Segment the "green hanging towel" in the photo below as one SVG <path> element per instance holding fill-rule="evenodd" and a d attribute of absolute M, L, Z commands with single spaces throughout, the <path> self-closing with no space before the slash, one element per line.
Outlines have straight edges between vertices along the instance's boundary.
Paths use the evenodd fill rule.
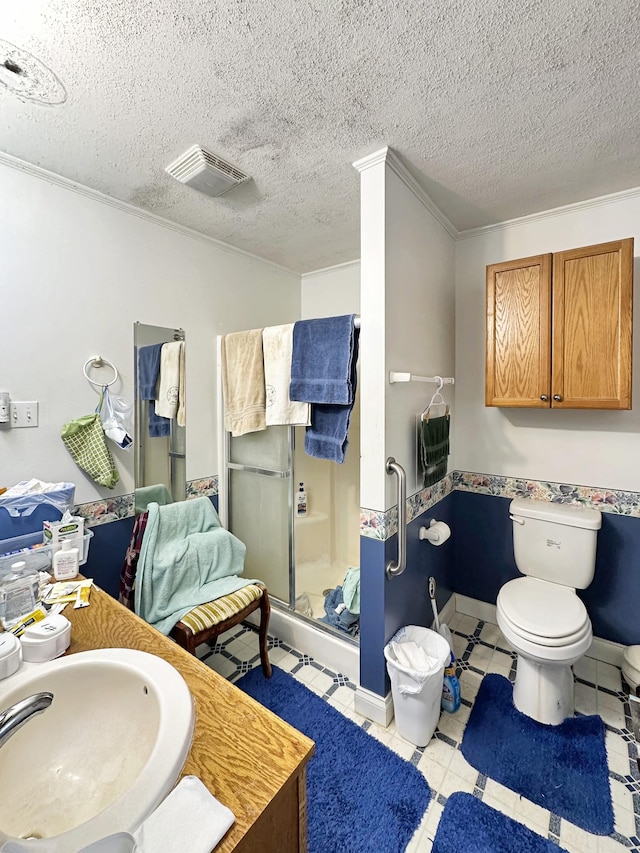
<path fill-rule="evenodd" d="M 450 417 L 448 413 L 440 417 L 435 417 L 420 421 L 420 462 L 424 477 L 423 482 L 424 487 L 430 486 L 443 478 L 447 474 L 448 457 L 450 450 L 449 438 Z"/>
<path fill-rule="evenodd" d="M 103 398 L 101 394 L 100 402 L 96 412 L 73 420 L 64 425 L 61 432 L 61 438 L 75 462 L 98 484 L 113 489 L 119 480 L 119 475 L 106 443 L 100 413 Z"/>

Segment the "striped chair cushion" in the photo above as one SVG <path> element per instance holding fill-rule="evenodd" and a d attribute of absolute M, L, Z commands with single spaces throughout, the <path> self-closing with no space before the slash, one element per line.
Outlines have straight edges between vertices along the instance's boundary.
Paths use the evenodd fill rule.
<path fill-rule="evenodd" d="M 183 616 L 180 621 L 188 627 L 191 632 L 195 634 L 212 627 L 230 618 L 261 597 L 264 589 L 252 583 L 232 593 L 196 607 Z"/>

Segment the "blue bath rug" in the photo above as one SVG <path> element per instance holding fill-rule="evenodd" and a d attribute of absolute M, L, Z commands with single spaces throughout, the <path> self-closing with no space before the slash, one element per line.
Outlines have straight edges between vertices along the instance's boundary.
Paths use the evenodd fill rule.
<path fill-rule="evenodd" d="M 605 725 L 598 715 L 569 718 L 557 726 L 541 724 L 520 713 L 513 705 L 511 682 L 502 676 L 491 674 L 484 677 L 464 733 L 461 750 L 467 761 L 477 770 L 553 813 L 594 834 L 607 835 L 613 832 L 614 824 L 605 742 Z"/>
<path fill-rule="evenodd" d="M 308 831 L 308 851 L 314 853 L 402 853 L 422 819 L 430 800 L 430 789 L 422 774 L 411 764 L 401 758 L 284 671 L 274 667 L 272 679 L 265 679 L 259 666 L 237 681 L 236 685 L 264 706 L 315 741 L 316 750 L 308 765 L 307 781 Z"/>
<path fill-rule="evenodd" d="M 432 848 L 432 853 L 558 853 L 558 847 L 550 841 L 542 837 L 523 825 L 489 806 L 470 794 L 458 792 L 449 797 L 440 820 Z"/>

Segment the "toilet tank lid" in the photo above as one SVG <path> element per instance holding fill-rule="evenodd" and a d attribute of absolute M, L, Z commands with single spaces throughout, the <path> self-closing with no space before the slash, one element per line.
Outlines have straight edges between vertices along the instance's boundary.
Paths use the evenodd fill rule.
<path fill-rule="evenodd" d="M 511 501 L 509 509 L 511 516 L 526 517 L 564 525 L 596 530 L 601 528 L 602 516 L 600 511 L 589 507 L 540 501 L 526 498 L 516 498 Z"/>

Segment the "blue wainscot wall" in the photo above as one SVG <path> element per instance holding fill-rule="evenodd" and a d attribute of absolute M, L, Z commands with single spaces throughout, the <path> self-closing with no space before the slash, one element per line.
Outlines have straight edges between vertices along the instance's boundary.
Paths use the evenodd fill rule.
<path fill-rule="evenodd" d="M 510 498 L 456 490 L 413 521 L 407 528 L 408 559 L 405 574 L 389 581 L 385 575 L 386 562 L 397 556 L 397 535 L 385 541 L 361 537 L 361 685 L 383 697 L 388 692 L 389 684 L 383 653 L 384 646 L 400 627 L 411 624 L 431 626 L 432 618 L 427 586 L 429 574 L 435 576 L 438 587 L 438 606 L 441 610 L 453 592 L 495 605 L 501 585 L 520 575 L 514 561 L 512 525 L 509 516 Z M 640 644 L 640 518 L 603 511 L 601 530 L 598 535 L 595 577 L 589 588 L 579 593 L 589 613 L 595 636 L 624 645 Z M 446 521 L 452 529 L 452 537 L 440 547 L 418 539 L 420 525 L 427 525 L 430 518 Z"/>
<path fill-rule="evenodd" d="M 441 610 L 453 592 L 495 605 L 500 586 L 518 575 L 513 555 L 512 525 L 508 514 L 510 498 L 456 490 L 408 524 L 407 532 L 407 568 L 401 576 L 388 581 L 385 571 L 386 563 L 397 558 L 397 534 L 384 541 L 361 536 L 361 686 L 383 697 L 390 689 L 383 652 L 384 646 L 399 628 L 406 625 L 431 626 L 432 614 L 428 594 L 428 576 L 436 577 L 438 606 Z M 596 569 L 593 583 L 581 594 L 591 619 L 595 636 L 625 645 L 640 644 L 640 518 L 605 512 L 598 538 Z M 120 570 L 132 532 L 133 518 L 125 519 L 92 527 L 94 534 L 87 563 L 82 571 L 113 596 L 117 598 Z M 452 528 L 452 537 L 438 548 L 419 538 L 419 528 L 432 518 L 444 521 Z M 217 496 L 211 500 L 217 506 Z"/>
<path fill-rule="evenodd" d="M 598 534 L 595 575 L 591 586 L 579 593 L 587 608 L 595 636 L 625 645 L 640 644 L 640 518 L 603 511 L 601 529 Z M 509 517 L 509 498 L 455 491 L 454 496 L 453 534 L 451 539 L 455 544 L 454 552 L 453 591 L 495 605 L 500 587 L 509 580 L 520 576 L 514 561 L 512 523 Z"/>
<path fill-rule="evenodd" d="M 442 608 L 453 592 L 454 536 L 440 546 L 434 546 L 428 542 L 419 540 L 419 527 L 428 525 L 431 518 L 446 522 L 453 530 L 456 494 L 452 493 L 412 521 L 407 528 L 407 567 L 403 575 L 387 580 L 385 569 L 387 561 L 397 559 L 397 534 L 384 541 L 361 536 L 361 609 L 360 624 L 361 686 L 383 697 L 390 689 L 383 652 L 384 646 L 399 628 L 408 625 L 430 626 L 433 618 L 428 592 L 428 578 L 433 575 L 436 579 L 438 608 Z"/>

